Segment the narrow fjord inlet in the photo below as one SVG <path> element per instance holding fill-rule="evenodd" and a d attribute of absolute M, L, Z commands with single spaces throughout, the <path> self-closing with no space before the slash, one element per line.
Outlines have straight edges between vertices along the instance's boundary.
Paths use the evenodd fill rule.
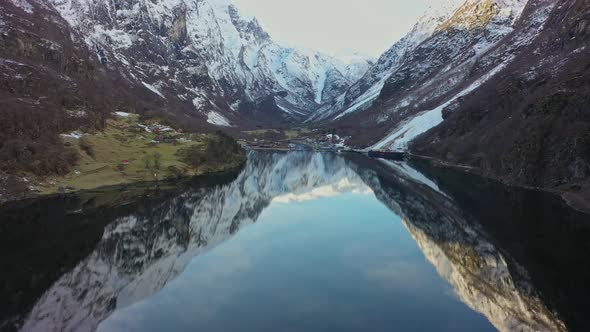
<path fill-rule="evenodd" d="M 204 331 L 208 332 L 457 331 L 545 332 L 590 331 L 590 3 L 586 0 L 0 0 L 0 332 L 49 332 Z"/>

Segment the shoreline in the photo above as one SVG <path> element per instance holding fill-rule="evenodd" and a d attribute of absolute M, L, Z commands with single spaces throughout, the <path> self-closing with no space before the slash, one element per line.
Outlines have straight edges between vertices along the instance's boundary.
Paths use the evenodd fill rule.
<path fill-rule="evenodd" d="M 479 168 L 470 166 L 453 164 L 434 157 L 419 155 L 408 153 L 410 160 L 413 158 L 429 162 L 436 166 L 454 169 L 465 173 L 472 174 L 501 183 L 502 185 L 515 187 L 530 190 L 535 190 L 558 195 L 564 202 L 567 206 L 579 212 L 586 214 L 590 214 L 590 200 L 581 194 L 570 191 L 553 188 L 549 188 L 529 186 L 505 180 L 498 176 L 485 173 Z M 258 151 L 265 151 L 288 152 L 293 151 L 288 149 L 270 148 L 255 148 L 249 147 L 250 149 Z M 364 154 L 366 149 L 351 149 L 343 151 L 341 153 L 357 153 Z M 310 152 L 315 152 L 319 153 L 326 152 L 338 153 L 334 151 L 324 151 L 310 150 Z"/>
<path fill-rule="evenodd" d="M 136 187 L 159 185 L 167 186 L 173 183 L 173 187 L 179 186 L 179 184 L 210 177 L 229 175 L 238 171 L 243 168 L 247 160 L 247 157 L 237 165 L 227 165 L 220 170 L 189 174 L 184 175 L 177 177 L 169 177 L 159 180 L 137 180 L 98 186 L 96 187 L 73 190 L 62 193 L 57 192 L 33 193 L 21 198 L 16 195 L 12 198 L 4 200 L 0 200 L 0 207 L 10 203 L 26 202 L 31 200 L 72 195 L 95 192 L 117 187 L 124 188 L 125 186 Z M 538 187 L 524 185 L 503 179 L 498 176 L 484 172 L 479 168 L 470 166 L 453 164 L 434 157 L 413 154 L 409 153 L 409 159 L 419 160 L 428 162 L 438 167 L 443 167 L 457 170 L 464 173 L 473 174 L 488 179 L 496 181 L 504 185 L 531 190 L 540 191 L 557 195 L 562 199 L 567 206 L 581 213 L 590 214 L 590 201 L 582 194 L 562 189 Z M 299 152 L 295 150 L 276 148 L 257 148 L 247 147 L 246 150 L 283 153 L 290 152 Z M 362 153 L 365 151 L 359 150 L 346 150 L 341 153 Z M 311 150 L 308 152 L 325 153 L 332 153 L 339 154 L 335 151 L 321 151 Z"/>
<path fill-rule="evenodd" d="M 414 158 L 418 160 L 426 161 L 432 163 L 434 166 L 450 168 L 466 173 L 473 174 L 488 179 L 496 181 L 504 185 L 530 190 L 534 190 L 558 195 L 564 202 L 569 207 L 579 212 L 586 214 L 590 214 L 590 201 L 581 194 L 565 190 L 561 190 L 556 188 L 550 188 L 529 186 L 517 183 L 511 181 L 507 181 L 496 175 L 485 173 L 479 168 L 470 166 L 453 164 L 434 157 L 418 155 L 409 153 L 410 159 Z"/>
<path fill-rule="evenodd" d="M 246 161 L 245 152 L 233 138 L 222 133 L 195 133 L 179 131 L 171 127 L 160 124 L 158 119 L 141 119 L 137 114 L 128 114 L 124 116 L 118 115 L 107 120 L 103 130 L 84 133 L 78 132 L 59 135 L 64 147 L 77 157 L 70 162 L 65 172 L 36 172 L 25 165 L 11 173 L 0 172 L 0 205 L 8 202 L 55 195 L 63 195 L 112 186 L 130 186 L 140 183 L 166 183 L 170 180 L 222 173 L 240 166 Z"/>
<path fill-rule="evenodd" d="M 166 191 L 180 187 L 187 184 L 201 180 L 206 180 L 216 177 L 222 177 L 236 175 L 243 169 L 246 163 L 247 159 L 246 159 L 235 165 L 227 165 L 220 170 L 201 172 L 203 173 L 188 174 L 177 177 L 169 177 L 158 180 L 139 180 L 103 185 L 91 188 L 87 188 L 67 191 L 63 193 L 55 192 L 33 193 L 21 198 L 16 196 L 12 199 L 8 199 L 0 201 L 0 208 L 9 204 L 15 204 L 24 203 L 40 199 L 47 199 L 71 196 L 98 193 L 118 189 L 140 189 L 140 194 L 144 194 L 154 190 L 161 190 Z"/>

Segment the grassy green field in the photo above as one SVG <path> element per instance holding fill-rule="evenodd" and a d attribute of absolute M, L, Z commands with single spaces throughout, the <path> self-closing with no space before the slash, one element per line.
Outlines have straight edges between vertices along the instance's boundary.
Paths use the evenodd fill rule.
<path fill-rule="evenodd" d="M 185 176 L 191 176 L 218 171 L 237 166 L 225 164 L 213 165 L 203 165 L 203 167 L 195 167 L 188 165 L 181 161 L 177 153 L 180 149 L 192 146 L 205 150 L 208 141 L 212 138 L 212 134 L 183 134 L 189 141 L 177 144 L 167 143 L 152 143 L 156 136 L 152 133 L 134 131 L 129 129 L 137 126 L 138 120 L 137 116 L 132 115 L 126 118 L 119 117 L 108 121 L 107 128 L 103 131 L 92 134 L 86 134 L 80 139 L 68 137 L 64 138 L 65 143 L 78 150 L 80 157 L 72 172 L 62 177 L 54 177 L 44 180 L 39 188 L 42 194 L 57 193 L 61 187 L 70 187 L 79 190 L 91 189 L 104 186 L 149 181 L 161 180 L 181 174 Z M 127 165 L 122 165 L 123 160 L 129 161 Z M 91 146 L 86 149 L 82 146 Z"/>

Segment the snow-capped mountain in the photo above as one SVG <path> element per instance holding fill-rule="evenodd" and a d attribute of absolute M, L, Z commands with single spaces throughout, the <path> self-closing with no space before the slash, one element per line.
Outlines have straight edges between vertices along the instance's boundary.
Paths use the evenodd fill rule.
<path fill-rule="evenodd" d="M 515 31 L 503 40 L 501 45 L 481 58 L 474 69 L 475 74 L 500 63 L 506 67 L 470 93 L 462 95 L 444 109 L 445 105 L 439 106 L 436 112 L 443 110 L 442 114 L 431 112 L 423 115 L 436 114 L 437 127 L 416 138 L 409 147 L 416 153 L 442 159 L 452 163 L 478 167 L 486 175 L 502 178 L 503 181 L 550 189 L 577 188 L 571 196 L 589 197 L 590 155 L 587 148 L 590 144 L 590 114 L 588 110 L 588 95 L 590 83 L 588 50 L 590 46 L 590 2 L 581 0 L 548 1 L 530 0 Z"/>
<path fill-rule="evenodd" d="M 393 46 L 361 80 L 332 102 L 325 105 L 308 118 L 308 122 L 330 127 L 349 137 L 346 145 L 360 148 L 386 150 L 411 150 L 414 154 L 433 157 L 455 164 L 478 168 L 482 173 L 514 183 L 568 191 L 572 188 L 584 188 L 568 195 L 570 201 L 587 199 L 590 156 L 584 147 L 589 145 L 590 120 L 587 113 L 588 84 L 588 62 L 590 2 L 581 0 L 460 0 L 444 2 L 446 6 L 437 8 L 433 14 L 425 15 L 409 34 Z"/>
<path fill-rule="evenodd" d="M 442 110 L 456 100 L 470 93 L 503 69 L 514 59 L 514 55 L 532 42 L 538 34 L 552 7 L 549 3 L 545 4 L 536 11 L 530 11 L 521 17 L 528 0 L 468 1 L 455 11 L 452 16 L 439 27 L 441 31 L 425 42 L 419 47 L 406 64 L 387 80 L 380 96 L 382 104 L 377 107 L 382 111 L 375 121 L 393 124 L 397 124 L 396 129 L 374 147 L 378 148 L 406 149 L 409 142 L 419 135 L 442 122 Z"/>
<path fill-rule="evenodd" d="M 278 119 L 297 120 L 314 111 L 322 103 L 343 91 L 358 79 L 371 64 L 365 59 L 345 62 L 321 53 L 283 46 L 275 42 L 253 17 L 244 18 L 230 0 L 202 0 L 198 1 L 178 0 L 136 0 L 123 2 L 78 0 L 50 0 L 52 4 L 67 21 L 82 37 L 89 48 L 95 50 L 104 66 L 116 66 L 130 79 L 164 100 L 177 99 L 192 105 L 194 112 L 207 118 L 208 122 L 218 126 L 239 125 L 237 116 L 268 122 Z"/>
<path fill-rule="evenodd" d="M 370 135 L 359 140 L 359 145 L 374 143 L 385 136 L 374 148 L 404 149 L 409 141 L 442 121 L 441 110 L 457 99 L 468 94 L 502 69 L 537 36 L 556 2 L 551 1 L 505 0 L 478 0 L 460 1 L 444 1 L 445 6 L 432 8 L 432 12 L 422 17 L 410 33 L 393 46 L 363 78 L 337 99 L 333 105 L 321 109 L 310 117 L 310 121 L 324 120 L 339 121 L 343 126 L 361 122 L 361 127 L 375 128 Z"/>
<path fill-rule="evenodd" d="M 386 81 L 397 68 L 402 64 L 404 57 L 408 54 L 423 41 L 432 35 L 440 24 L 447 20 L 452 13 L 463 0 L 445 0 L 431 6 L 427 11 L 418 21 L 413 28 L 408 34 L 398 41 L 380 57 L 377 61 L 363 76 L 343 93 L 329 103 L 325 105 L 307 119 L 308 122 L 340 117 L 349 113 L 368 108 L 371 104 L 378 96 Z"/>

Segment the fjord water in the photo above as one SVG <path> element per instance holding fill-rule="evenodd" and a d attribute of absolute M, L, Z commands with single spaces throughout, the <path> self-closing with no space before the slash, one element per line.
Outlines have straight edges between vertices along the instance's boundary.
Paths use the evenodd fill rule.
<path fill-rule="evenodd" d="M 368 159 L 359 155 L 251 152 L 245 168 L 233 176 L 203 179 L 167 192 L 158 191 L 136 200 L 119 199 L 120 188 L 91 197 L 72 197 L 41 200 L 2 207 L 2 272 L 2 328 L 29 331 L 195 331 L 390 331 L 583 330 L 588 327 L 586 303 L 589 293 L 590 226 L 588 216 L 568 209 L 558 198 L 547 194 L 506 187 L 494 182 L 420 163 L 399 163 Z M 115 202 L 104 207 L 99 201 Z"/>

